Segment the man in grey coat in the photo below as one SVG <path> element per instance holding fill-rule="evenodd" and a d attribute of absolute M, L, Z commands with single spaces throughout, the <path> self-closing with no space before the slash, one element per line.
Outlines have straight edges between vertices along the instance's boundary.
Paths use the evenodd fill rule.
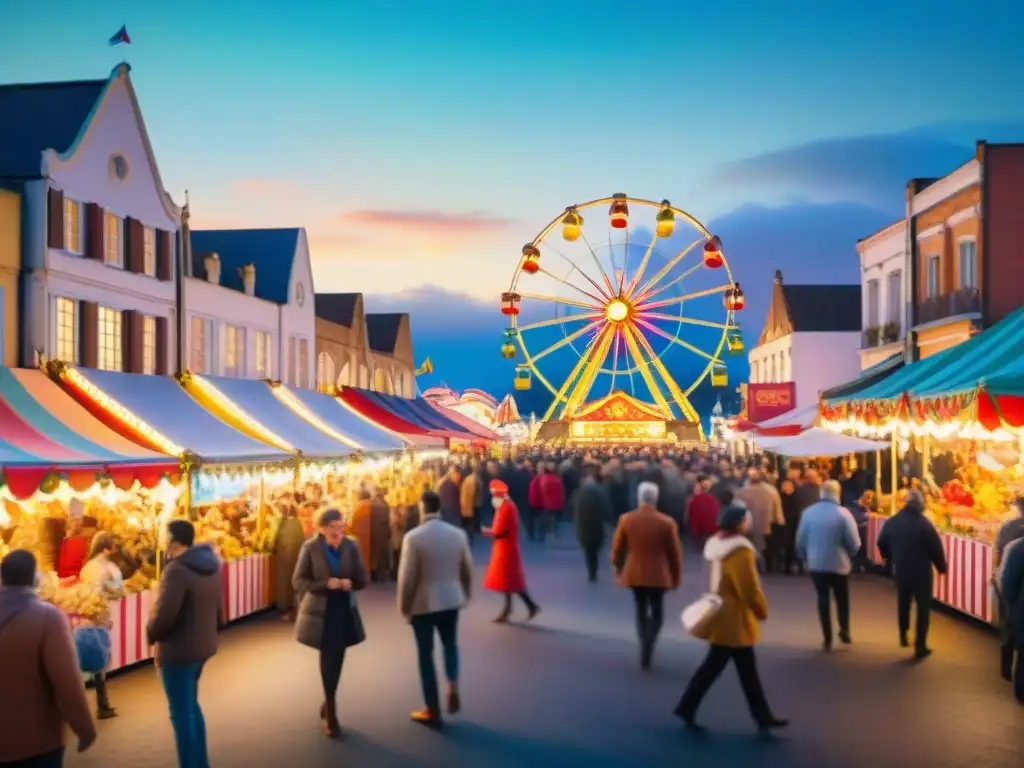
<path fill-rule="evenodd" d="M 841 488 L 837 481 L 829 480 L 821 488 L 820 501 L 804 510 L 797 530 L 796 547 L 798 557 L 806 565 L 817 593 L 819 617 L 823 634 L 823 648 L 830 652 L 832 644 L 831 594 L 835 598 L 839 627 L 839 639 L 845 644 L 851 643 L 849 607 L 849 576 L 852 566 L 851 558 L 859 551 L 861 544 L 855 520 L 850 512 L 839 504 Z"/>
<path fill-rule="evenodd" d="M 447 707 L 449 714 L 456 714 L 461 706 L 458 684 L 459 662 L 457 635 L 459 612 L 469 599 L 472 587 L 472 559 L 467 534 L 459 528 L 440 519 L 441 501 L 437 493 L 428 490 L 421 499 L 422 523 L 404 537 L 400 559 L 397 592 L 399 612 L 411 623 L 417 645 L 419 668 L 425 708 L 412 713 L 412 721 L 437 729 L 443 725 L 433 652 L 435 631 L 443 646 L 445 671 L 448 684 Z"/>

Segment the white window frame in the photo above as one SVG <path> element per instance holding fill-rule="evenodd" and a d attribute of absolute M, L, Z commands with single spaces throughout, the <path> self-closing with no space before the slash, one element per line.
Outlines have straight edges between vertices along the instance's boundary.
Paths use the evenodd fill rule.
<path fill-rule="evenodd" d="M 904 304 L 903 297 L 903 275 L 902 270 L 897 269 L 888 273 L 886 277 L 886 287 L 887 323 L 893 323 L 897 325 L 902 329 Z"/>
<path fill-rule="evenodd" d="M 255 371 L 257 378 L 264 379 L 268 379 L 272 378 L 272 343 L 271 334 L 269 331 L 257 330 L 254 333 L 255 355 Z"/>
<path fill-rule="evenodd" d="M 941 256 L 937 254 L 932 254 L 927 257 L 926 262 L 926 284 L 927 298 L 935 298 L 941 294 L 942 287 L 941 282 Z M 932 268 L 933 264 L 935 266 L 934 275 L 934 285 Z"/>
<path fill-rule="evenodd" d="M 869 328 L 878 328 L 881 324 L 881 284 L 879 279 L 872 279 L 867 281 L 867 319 Z"/>
<path fill-rule="evenodd" d="M 223 337 L 222 376 L 236 378 L 245 378 L 245 328 L 225 323 L 223 327 Z"/>
<path fill-rule="evenodd" d="M 977 240 L 975 236 L 963 236 L 957 239 L 957 253 L 958 287 L 964 289 L 972 289 L 976 290 L 979 288 L 978 279 L 978 265 Z M 970 283 L 964 281 L 964 264 L 965 248 L 966 244 L 971 246 L 970 253 L 971 257 L 970 264 Z"/>
<path fill-rule="evenodd" d="M 64 229 L 64 252 L 80 256 L 84 254 L 84 247 L 83 206 L 81 202 L 65 196 L 63 203 Z"/>
<path fill-rule="evenodd" d="M 124 269 L 123 230 L 123 220 L 110 210 L 104 210 L 103 217 L 103 260 L 106 265 L 120 269 Z"/>
<path fill-rule="evenodd" d="M 143 316 L 142 321 L 142 374 L 155 375 L 157 371 L 157 358 L 159 351 L 157 348 L 157 322 L 155 317 L 151 316 Z"/>
<path fill-rule="evenodd" d="M 197 315 L 193 315 L 190 320 L 189 337 L 189 367 L 192 372 L 201 374 L 206 373 L 209 359 L 209 352 L 207 342 L 210 335 L 210 325 L 209 320 Z M 197 356 L 199 357 L 199 368 L 195 367 Z"/>
<path fill-rule="evenodd" d="M 58 296 L 55 302 L 54 309 L 56 338 L 55 343 L 56 358 L 62 361 L 75 364 L 79 363 L 80 347 L 80 315 L 79 302 L 74 299 Z M 64 331 L 70 331 L 70 340 L 65 337 Z"/>
<path fill-rule="evenodd" d="M 143 226 L 143 273 L 148 276 L 155 277 L 157 272 L 156 237 L 156 231 L 153 227 Z"/>
<path fill-rule="evenodd" d="M 123 316 L 121 311 L 101 304 L 98 308 L 97 349 L 97 366 L 98 370 L 123 371 Z"/>

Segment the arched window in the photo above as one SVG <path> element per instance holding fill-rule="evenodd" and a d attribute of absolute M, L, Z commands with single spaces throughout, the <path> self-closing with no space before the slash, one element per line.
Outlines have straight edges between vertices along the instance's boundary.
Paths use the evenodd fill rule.
<path fill-rule="evenodd" d="M 374 381 L 372 389 L 377 392 L 383 393 L 387 393 L 389 389 L 387 375 L 383 368 L 376 368 L 374 374 Z"/>
<path fill-rule="evenodd" d="M 369 374 L 367 366 L 363 363 L 360 363 L 359 368 L 358 387 L 364 389 L 369 388 Z"/>
<path fill-rule="evenodd" d="M 335 383 L 335 362 L 332 356 L 327 352 L 322 352 L 318 354 L 317 363 L 317 387 L 320 392 L 328 392 Z"/>

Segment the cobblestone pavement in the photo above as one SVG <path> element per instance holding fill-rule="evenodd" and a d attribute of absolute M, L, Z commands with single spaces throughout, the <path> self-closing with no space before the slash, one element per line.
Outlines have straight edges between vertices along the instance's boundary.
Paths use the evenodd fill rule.
<path fill-rule="evenodd" d="M 794 724 L 773 740 L 758 739 L 749 720 L 734 671 L 727 671 L 706 702 L 700 719 L 712 730 L 699 738 L 685 732 L 670 712 L 705 648 L 685 635 L 677 619 L 680 609 L 702 591 L 705 580 L 695 555 L 689 557 L 684 589 L 668 598 L 666 627 L 652 672 L 639 671 L 629 594 L 613 585 L 606 570 L 596 586 L 585 583 L 581 554 L 565 539 L 546 546 L 527 546 L 528 580 L 543 610 L 532 625 L 493 625 L 499 597 L 479 592 L 462 618 L 463 711 L 443 733 L 429 732 L 407 721 L 407 713 L 420 704 L 413 637 L 396 612 L 392 587 L 372 587 L 360 596 L 369 639 L 350 653 L 341 683 L 341 711 L 347 739 L 334 744 L 321 735 L 316 717 L 320 701 L 316 655 L 292 641 L 290 627 L 273 618 L 255 618 L 225 631 L 221 651 L 204 672 L 201 698 L 207 720 L 212 764 L 218 768 L 274 766 L 409 766 L 503 767 L 730 766 L 833 768 L 876 766 L 997 768 L 1024 765 L 1024 713 L 996 672 L 996 639 L 965 621 L 940 615 L 933 620 L 933 658 L 915 666 L 897 645 L 892 585 L 877 577 L 858 578 L 853 585 L 853 646 L 822 654 L 810 582 L 800 577 L 769 576 L 765 583 L 772 612 L 757 652 L 772 707 Z M 114 677 L 110 690 L 121 717 L 101 724 L 99 742 L 88 754 L 68 756 L 72 768 L 174 766 L 173 743 L 164 701 L 153 668 L 143 667 Z M 487 545 L 477 545 L 476 562 L 485 563 Z"/>

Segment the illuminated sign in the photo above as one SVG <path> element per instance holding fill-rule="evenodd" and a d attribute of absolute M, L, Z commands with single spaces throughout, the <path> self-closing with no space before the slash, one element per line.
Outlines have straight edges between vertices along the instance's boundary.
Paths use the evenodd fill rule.
<path fill-rule="evenodd" d="M 571 436 L 573 440 L 588 441 L 633 441 L 637 442 L 652 441 L 662 441 L 666 439 L 667 433 L 666 423 L 650 421 L 638 422 L 618 422 L 574 421 L 571 425 Z"/>
<path fill-rule="evenodd" d="M 759 423 L 783 414 L 795 408 L 795 382 L 786 382 L 784 383 L 758 384 L 748 383 L 746 401 L 749 421 Z"/>

